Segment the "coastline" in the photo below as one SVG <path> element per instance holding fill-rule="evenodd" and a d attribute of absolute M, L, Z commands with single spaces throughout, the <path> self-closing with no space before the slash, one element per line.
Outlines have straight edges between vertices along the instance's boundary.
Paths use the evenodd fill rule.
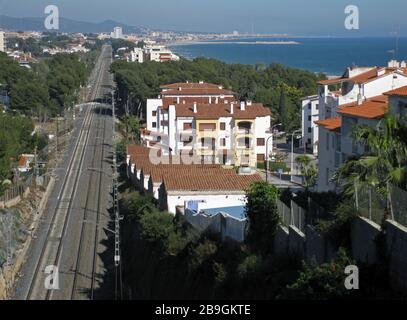
<path fill-rule="evenodd" d="M 257 41 L 253 42 L 247 41 L 179 41 L 175 42 L 170 42 L 165 44 L 166 46 L 171 47 L 175 46 L 196 45 L 222 45 L 226 44 L 251 45 L 299 45 L 302 43 L 295 41 Z"/>

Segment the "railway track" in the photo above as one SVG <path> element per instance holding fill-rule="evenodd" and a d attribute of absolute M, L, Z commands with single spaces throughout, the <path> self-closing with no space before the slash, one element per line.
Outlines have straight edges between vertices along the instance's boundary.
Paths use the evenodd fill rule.
<path fill-rule="evenodd" d="M 86 110 L 85 116 L 81 126 L 78 138 L 75 144 L 74 149 L 69 161 L 67 172 L 65 175 L 61 190 L 57 198 L 57 204 L 51 218 L 51 222 L 48 226 L 47 231 L 46 240 L 41 250 L 40 256 L 36 265 L 32 280 L 27 293 L 26 299 L 50 299 L 52 294 L 52 290 L 46 290 L 42 282 L 43 275 L 42 273 L 51 260 L 48 258 L 53 256 L 52 252 L 55 247 L 55 233 L 54 227 L 58 229 L 62 223 L 62 229 L 56 231 L 57 242 L 58 241 L 56 254 L 53 260 L 55 267 L 59 265 L 63 244 L 63 240 L 65 236 L 70 214 L 78 187 L 79 178 L 81 176 L 85 153 L 95 115 L 94 111 L 97 104 L 93 103 Z M 106 66 L 104 62 L 106 52 L 104 48 L 97 63 L 97 77 L 93 92 L 90 93 L 90 100 L 94 101 L 100 92 L 103 75 L 106 71 Z M 93 259 L 96 259 L 97 242 L 95 242 Z M 63 208 L 64 201 L 69 203 L 67 209 Z M 71 174 L 74 175 L 74 180 L 71 179 Z M 95 240 L 97 241 L 97 235 L 95 235 Z M 94 266 L 96 261 L 93 261 Z"/>

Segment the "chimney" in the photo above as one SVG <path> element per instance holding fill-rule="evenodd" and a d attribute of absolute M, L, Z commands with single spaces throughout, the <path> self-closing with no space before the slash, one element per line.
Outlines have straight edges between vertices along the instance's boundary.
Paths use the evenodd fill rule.
<path fill-rule="evenodd" d="M 361 94 L 359 92 L 357 99 L 357 105 L 362 105 L 363 101 L 363 98 Z"/>
<path fill-rule="evenodd" d="M 180 87 L 179 86 L 178 91 L 182 91 L 182 87 Z"/>
<path fill-rule="evenodd" d="M 197 104 L 195 101 L 193 107 L 193 112 L 196 113 L 197 113 Z"/>
<path fill-rule="evenodd" d="M 245 101 L 241 101 L 240 103 L 240 107 L 241 111 L 245 111 Z"/>
<path fill-rule="evenodd" d="M 180 97 L 177 97 L 177 104 L 181 103 L 180 102 Z"/>
<path fill-rule="evenodd" d="M 209 104 L 212 104 L 212 97 L 210 95 L 209 100 Z"/>
<path fill-rule="evenodd" d="M 199 84 L 203 84 L 205 82 L 201 80 L 200 82 L 199 80 Z"/>
<path fill-rule="evenodd" d="M 247 100 L 247 106 L 251 106 L 252 105 L 252 101 L 251 100 Z"/>
<path fill-rule="evenodd" d="M 218 96 L 217 98 L 216 96 L 215 103 L 218 104 L 219 100 Z"/>
<path fill-rule="evenodd" d="M 234 103 L 231 103 L 230 108 L 231 106 L 230 113 L 233 114 L 234 114 Z"/>

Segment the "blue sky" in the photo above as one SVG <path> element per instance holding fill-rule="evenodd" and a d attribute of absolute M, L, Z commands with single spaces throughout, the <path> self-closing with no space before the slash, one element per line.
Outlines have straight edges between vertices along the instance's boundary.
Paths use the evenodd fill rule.
<path fill-rule="evenodd" d="M 52 3 L 59 7 L 61 16 L 78 20 L 97 22 L 110 19 L 136 26 L 145 26 L 150 28 L 189 31 L 228 32 L 235 30 L 241 32 L 272 33 L 286 33 L 294 35 L 315 36 L 323 35 L 342 36 L 390 36 L 392 31 L 398 26 L 401 36 L 407 36 L 407 0 L 401 0 L 243 0 L 140 0 L 0 0 L 0 14 L 19 17 L 30 16 L 42 17 L 45 6 Z M 344 28 L 345 15 L 344 10 L 347 5 L 358 5 L 360 12 L 360 30 L 349 31 Z"/>

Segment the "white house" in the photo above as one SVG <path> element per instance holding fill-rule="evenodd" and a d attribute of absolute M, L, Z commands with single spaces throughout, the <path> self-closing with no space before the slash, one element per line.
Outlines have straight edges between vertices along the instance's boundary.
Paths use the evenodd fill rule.
<path fill-rule="evenodd" d="M 269 109 L 260 104 L 249 101 L 236 101 L 233 92 L 218 85 L 201 82 L 197 83 L 180 83 L 162 86 L 161 96 L 156 99 L 147 99 L 147 125 L 140 136 L 147 147 L 158 147 L 162 149 L 163 153 L 177 155 L 183 153 L 190 153 L 200 156 L 201 160 L 207 163 L 255 167 L 258 162 L 264 162 L 266 158 L 266 141 L 271 135 L 270 129 L 271 113 Z"/>
<path fill-rule="evenodd" d="M 161 209 L 166 210 L 174 214 L 176 213 L 176 208 L 184 206 L 184 203 L 190 201 L 200 201 L 200 209 L 206 209 L 241 206 L 245 206 L 245 193 L 250 184 L 256 181 L 262 181 L 261 177 L 257 174 L 249 175 L 239 175 L 235 170 L 222 168 L 220 165 L 190 164 L 178 163 L 178 157 L 162 158 L 170 162 L 163 161 L 164 163 L 155 164 L 150 153 L 152 149 L 141 146 L 129 145 L 127 152 L 127 173 L 128 177 L 139 190 L 144 193 L 153 196 L 157 201 Z"/>
<path fill-rule="evenodd" d="M 317 190 L 322 191 L 334 190 L 338 187 L 331 181 L 332 176 L 343 162 L 352 156 L 362 154 L 365 150 L 352 139 L 351 134 L 353 128 L 359 124 L 363 124 L 372 126 L 376 125 L 389 109 L 389 91 L 392 92 L 407 85 L 407 70 L 404 63 L 395 64 L 394 60 L 385 68 L 349 68 L 343 77 L 320 82 L 319 93 L 320 98 L 319 109 L 319 120 L 314 122 L 319 126 L 318 151 L 318 179 Z M 328 90 L 330 85 L 340 85 L 341 91 L 332 91 Z M 395 110 L 396 114 L 402 110 Z"/>
<path fill-rule="evenodd" d="M 318 127 L 315 123 L 319 118 L 319 96 L 317 95 L 302 98 L 301 102 L 302 108 L 302 138 L 301 143 L 303 148 L 307 149 L 312 151 L 315 156 L 318 152 Z"/>

